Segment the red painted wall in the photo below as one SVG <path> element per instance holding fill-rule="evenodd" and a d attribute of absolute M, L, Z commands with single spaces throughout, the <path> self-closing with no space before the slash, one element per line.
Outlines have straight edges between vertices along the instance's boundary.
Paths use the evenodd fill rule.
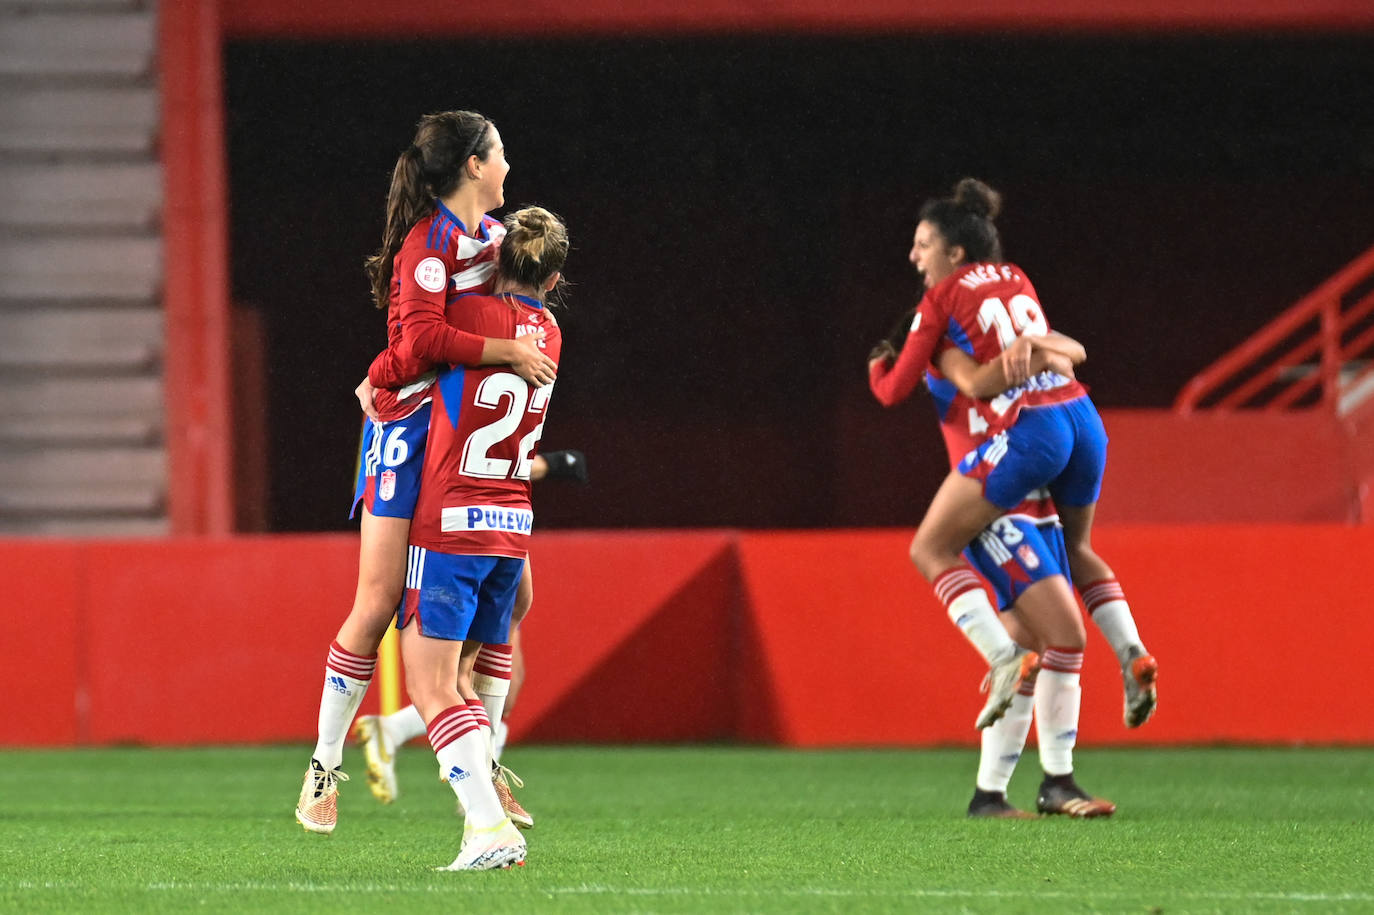
<path fill-rule="evenodd" d="M 1193 523 L 1204 522 L 1356 522 L 1362 520 L 1360 481 L 1374 475 L 1374 448 L 1359 449 L 1372 438 L 1325 411 L 1204 411 L 1184 417 L 1170 410 L 1118 409 L 1102 411 L 1110 441 L 1108 467 L 1098 514 L 1101 522 Z"/>
<path fill-rule="evenodd" d="M 801 746 L 973 744 L 982 667 L 905 559 L 907 530 L 792 532 L 611 532 L 542 534 L 535 542 L 536 598 L 525 632 L 530 675 L 512 723 L 517 740 L 582 742 L 733 740 Z M 313 733 L 326 648 L 351 601 L 356 565 L 356 538 L 330 535 L 130 542 L 0 541 L 1 618 L 14 671 L 0 743 L 16 745 L 236 743 L 309 739 Z M 1147 645 L 1161 659 L 1161 713 L 1140 732 L 1126 732 L 1120 722 L 1120 676 L 1102 639 L 1092 635 L 1084 678 L 1082 744 L 1238 742 L 1374 743 L 1374 722 L 1355 683 L 1374 635 L 1373 527 L 1332 525 L 1105 525 L 1095 539 L 1128 591 Z"/>

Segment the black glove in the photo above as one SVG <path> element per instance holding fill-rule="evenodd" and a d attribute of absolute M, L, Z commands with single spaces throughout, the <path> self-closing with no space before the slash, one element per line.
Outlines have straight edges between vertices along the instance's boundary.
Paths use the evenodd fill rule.
<path fill-rule="evenodd" d="M 868 361 L 871 362 L 878 359 L 893 360 L 898 356 L 897 352 L 890 342 L 886 339 L 881 341 L 873 347 L 868 356 Z"/>
<path fill-rule="evenodd" d="M 575 450 L 559 450 L 544 453 L 542 455 L 547 463 L 548 469 L 545 479 L 562 479 L 573 480 L 584 484 L 588 482 L 587 465 L 586 457 L 582 452 Z"/>

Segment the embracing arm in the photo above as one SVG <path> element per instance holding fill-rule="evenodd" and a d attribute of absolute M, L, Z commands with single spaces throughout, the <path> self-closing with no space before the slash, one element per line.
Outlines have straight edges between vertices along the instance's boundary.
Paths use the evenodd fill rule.
<path fill-rule="evenodd" d="M 1057 332 L 1041 337 L 1021 337 L 999 357 L 981 365 L 965 352 L 953 347 L 946 349 L 938 358 L 938 368 L 966 396 L 981 399 L 990 399 L 1046 369 L 1073 378 L 1073 365 L 1086 359 L 1086 351 L 1078 341 Z M 1028 357 L 1017 367 L 1008 368 L 1008 362 L 1014 363 L 1024 355 Z"/>

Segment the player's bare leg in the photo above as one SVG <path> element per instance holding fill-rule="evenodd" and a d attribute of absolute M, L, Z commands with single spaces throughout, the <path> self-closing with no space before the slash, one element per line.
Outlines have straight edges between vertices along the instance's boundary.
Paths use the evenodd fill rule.
<path fill-rule="evenodd" d="M 1035 656 L 1010 640 L 978 577 L 959 554 L 985 528 L 1004 512 L 982 497 L 982 483 L 952 471 L 937 491 L 912 541 L 909 554 L 913 563 L 929 582 L 953 622 L 989 664 L 988 700 L 976 721 L 977 729 L 988 727 L 1004 713 L 1020 685 L 1035 667 Z"/>
<path fill-rule="evenodd" d="M 1007 800 L 1007 788 L 1024 748 L 1032 720 L 1034 679 L 1028 679 L 1018 691 L 1002 718 L 981 731 L 980 759 L 973 796 L 967 808 L 967 816 L 974 818 L 1015 819 L 1035 819 L 1036 815 L 1016 808 Z M 1022 646 L 1036 648 L 1032 637 L 1019 620 L 1014 608 L 999 615 L 1011 638 Z"/>
<path fill-rule="evenodd" d="M 1047 814 L 1063 814 L 1079 818 L 1109 816 L 1115 811 L 1115 805 L 1103 799 L 1093 797 L 1079 787 L 1074 779 L 1073 752 L 1078 734 L 1081 699 L 1080 675 L 1086 634 L 1067 582 L 1063 576 L 1056 575 L 1034 583 L 1019 596 L 1016 603 L 1019 618 L 1042 644 L 1041 664 L 1034 688 L 1035 715 L 1041 763 L 1045 776 L 1037 795 L 1037 811 Z M 1070 617 L 1062 612 L 1067 603 L 1076 610 Z"/>
<path fill-rule="evenodd" d="M 399 600 L 405 576 L 406 550 L 410 523 L 408 519 L 374 516 L 364 508 L 361 521 L 359 572 L 354 603 L 327 656 L 324 687 L 319 710 L 317 743 L 297 803 L 296 818 L 308 831 L 331 833 L 337 822 L 338 782 L 348 779 L 341 769 L 343 744 L 375 670 L 377 651 Z"/>
<path fill-rule="evenodd" d="M 523 787 L 524 781 L 507 767 L 499 763 L 500 750 L 504 743 L 504 723 L 514 672 L 514 656 L 519 622 L 523 620 L 532 605 L 533 597 L 532 569 L 527 558 L 518 586 L 512 616 L 510 642 L 503 645 L 484 645 L 478 655 L 474 669 L 473 686 L 485 707 L 492 724 L 492 777 L 494 787 L 505 811 L 515 825 L 522 829 L 532 828 L 535 820 L 513 795 L 513 788 Z"/>
<path fill-rule="evenodd" d="M 336 638 L 347 649 L 359 654 L 375 654 L 393 618 L 404 589 L 410 524 L 409 519 L 374 516 L 364 508 L 360 525 L 360 551 L 359 572 L 355 601 Z"/>
<path fill-rule="evenodd" d="M 1134 618 L 1124 593 L 1112 569 L 1091 547 L 1091 532 L 1096 504 L 1078 507 L 1059 505 L 1059 511 L 1064 528 L 1066 549 L 1074 582 L 1093 620 L 1110 644 L 1122 671 L 1124 696 L 1123 719 L 1128 728 L 1139 727 L 1151 717 L 1157 704 L 1158 662 L 1146 649 L 1139 635 Z"/>
<path fill-rule="evenodd" d="M 469 672 L 478 646 L 424 636 L 420 631 L 420 622 L 416 621 L 401 630 L 400 645 L 406 670 L 407 690 L 424 719 L 440 766 L 465 812 L 463 841 L 459 854 L 445 870 L 487 869 L 523 863 L 526 843 L 506 815 L 487 775 L 490 766 L 489 739 L 480 728 L 485 715 L 477 716 L 476 697 L 464 668 L 464 661 Z"/>

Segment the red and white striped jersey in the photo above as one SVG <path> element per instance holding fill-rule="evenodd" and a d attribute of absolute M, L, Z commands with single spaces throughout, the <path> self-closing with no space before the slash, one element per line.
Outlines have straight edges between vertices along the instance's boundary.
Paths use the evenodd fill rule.
<path fill-rule="evenodd" d="M 554 385 L 533 387 L 505 366 L 453 367 L 442 370 L 432 390 L 431 422 L 419 495 L 410 530 L 410 544 L 445 553 L 525 557 L 534 519 L 530 504 L 530 473 Z M 555 320 L 535 298 L 511 295 L 492 296 L 471 294 L 458 297 L 448 308 L 448 320 L 457 327 L 485 337 L 512 339 L 542 330 L 547 334 L 539 344 L 555 362 L 561 357 L 561 333 Z"/>
<path fill-rule="evenodd" d="M 388 318 L 388 346 L 371 364 L 368 378 L 377 390 L 374 402 L 383 421 L 403 418 L 428 399 L 436 368 L 448 365 L 475 365 L 480 361 L 483 342 L 482 335 L 469 333 L 449 325 L 444 318 L 447 305 L 456 295 L 489 292 L 496 268 L 500 241 L 506 233 L 501 221 L 485 215 L 473 234 L 442 202 L 436 201 L 434 211 L 411 228 L 393 261 L 393 276 Z"/>
<path fill-rule="evenodd" d="M 1021 334 L 1048 334 L 1050 327 L 1030 281 L 1016 265 L 1008 263 L 973 263 L 960 268 L 925 293 L 917 309 L 906 343 L 894 364 L 877 363 L 870 368 L 870 386 L 875 396 L 887 406 L 905 399 L 926 374 L 943 341 L 959 348 L 982 364 L 996 357 Z M 1046 370 L 987 402 L 985 417 L 989 424 L 988 435 L 1002 431 L 1014 424 L 1021 408 L 1069 401 L 1087 393 L 1078 381 Z"/>

